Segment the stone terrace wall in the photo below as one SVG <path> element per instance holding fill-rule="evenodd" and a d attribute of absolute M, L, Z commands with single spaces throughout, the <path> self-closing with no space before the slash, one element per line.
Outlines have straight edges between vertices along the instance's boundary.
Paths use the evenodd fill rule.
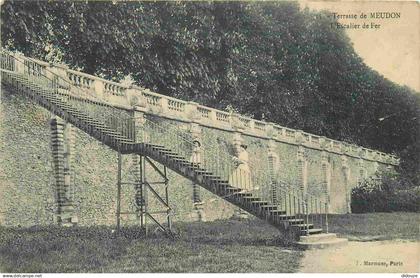
<path fill-rule="evenodd" d="M 3 89 L 0 106 L 0 225 L 17 226 L 47 225 L 55 223 L 56 197 L 52 158 L 50 144 L 50 129 L 49 122 L 52 114 L 20 95 Z M 74 129 L 75 143 L 73 171 L 74 184 L 72 191 L 79 225 L 115 225 L 116 196 L 117 192 L 117 153 L 90 137 L 80 130 Z M 190 221 L 195 218 L 192 199 L 192 189 L 191 182 L 170 170 L 169 174 L 170 184 L 170 199 L 174 212 L 174 221 Z M 205 201 L 206 219 L 211 220 L 230 217 L 233 211 L 233 207 L 216 196 L 202 189 L 201 193 Z M 122 211 L 134 210 L 133 203 L 134 189 L 126 185 L 123 189 Z M 136 223 L 135 215 L 127 215 L 123 225 Z M 125 155 L 123 169 L 128 169 L 132 161 L 130 155 Z M 158 180 L 149 166 L 146 170 L 151 180 Z M 125 181 L 131 181 L 130 177 L 126 170 Z M 155 207 L 152 201 L 151 208 Z"/>
<path fill-rule="evenodd" d="M 371 177 L 376 171 L 392 167 L 398 164 L 398 158 L 391 155 L 319 136 L 252 119 L 154 93 L 149 90 L 133 86 L 126 86 L 67 69 L 61 65 L 52 65 L 31 59 L 43 69 L 60 75 L 77 86 L 85 89 L 95 96 L 123 110 L 143 113 L 151 119 L 159 119 L 159 123 L 166 123 L 168 127 L 177 126 L 188 132 L 198 128 L 202 144 L 221 152 L 226 152 L 235 155 L 235 143 L 240 142 L 247 144 L 252 171 L 264 177 L 271 170 L 287 184 L 301 188 L 312 194 L 328 194 L 330 201 L 330 213 L 349 213 L 349 191 L 362 180 Z M 32 104 L 28 100 L 4 90 L 1 97 L 0 113 L 0 225 L 29 225 L 54 223 L 55 199 L 54 184 L 51 161 L 49 120 L 51 116 L 48 112 Z M 115 211 L 117 164 L 117 154 L 80 131 L 75 131 L 74 172 L 74 185 L 73 192 L 77 214 L 81 225 L 115 224 Z M 174 208 L 175 220 L 190 220 L 195 218 L 192 199 L 192 189 L 191 182 L 170 171 L 170 192 L 171 204 Z M 209 220 L 232 216 L 233 207 L 216 196 L 201 190 L 206 218 Z M 132 207 L 133 190 L 124 187 L 123 211 Z M 135 219 L 127 216 L 127 223 L 134 223 Z M 270 166 L 271 157 L 276 157 L 275 163 Z M 133 161 L 127 157 L 125 164 L 129 165 Z"/>

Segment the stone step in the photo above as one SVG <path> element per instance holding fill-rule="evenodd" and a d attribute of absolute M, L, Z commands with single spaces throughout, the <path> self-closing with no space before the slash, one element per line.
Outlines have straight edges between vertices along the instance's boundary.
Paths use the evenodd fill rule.
<path fill-rule="evenodd" d="M 306 239 L 304 241 L 299 241 L 295 243 L 295 246 L 301 249 L 307 250 L 310 249 L 316 249 L 335 248 L 343 246 L 347 244 L 348 243 L 348 239 L 344 238 L 337 238 L 335 234 L 333 234 L 334 236 L 329 235 L 331 234 L 324 234 L 319 234 L 307 236 L 306 235 Z M 302 240 L 302 236 L 301 239 Z"/>
<path fill-rule="evenodd" d="M 182 168 L 185 168 L 190 171 L 195 171 L 199 170 L 203 171 L 204 170 L 199 167 L 201 166 L 195 165 L 190 165 L 192 164 L 187 162 L 185 163 L 180 161 L 179 163 L 178 161 L 178 165 Z"/>
<path fill-rule="evenodd" d="M 201 171 L 202 172 L 206 170 L 201 169 L 200 166 L 196 165 L 191 165 L 191 163 L 180 163 L 182 162 L 179 163 L 181 167 L 187 168 L 189 170 L 193 170 L 197 172 L 197 171 L 199 172 Z"/>
<path fill-rule="evenodd" d="M 172 160 L 179 165 L 182 164 L 188 163 L 188 162 L 185 158 L 181 157 L 175 158 L 168 156 L 165 157 Z"/>
<path fill-rule="evenodd" d="M 195 171 L 194 169 L 195 173 L 200 174 L 204 174 L 213 175 L 213 173 L 211 172 L 206 171 L 208 170 L 200 169 L 195 169 Z M 193 169 L 192 167 L 191 169 Z"/>
<path fill-rule="evenodd" d="M 305 233 L 308 228 L 309 228 L 309 232 L 312 232 L 310 231 L 313 227 L 313 224 L 292 224 L 291 226 L 299 228 L 299 229 L 304 231 Z"/>
<path fill-rule="evenodd" d="M 158 149 L 154 148 L 155 150 L 164 155 L 176 155 L 178 154 L 170 150 L 162 149 Z"/>
<path fill-rule="evenodd" d="M 261 200 L 260 199 L 260 198 L 253 196 L 248 196 L 241 198 L 248 202 L 257 201 Z"/>
<path fill-rule="evenodd" d="M 315 228 L 311 228 L 308 230 L 310 235 L 317 234 L 319 234 L 323 232 L 323 229 Z M 303 233 L 300 235 L 304 235 L 308 234 L 306 232 L 307 230 L 305 229 L 300 231 Z"/>
<path fill-rule="evenodd" d="M 288 222 L 292 224 L 296 224 L 295 223 L 299 224 L 303 224 L 304 222 L 304 220 L 302 219 L 288 219 Z"/>
<path fill-rule="evenodd" d="M 229 187 L 230 185 L 230 183 L 228 181 L 221 179 L 217 180 L 213 180 L 212 182 L 216 184 L 221 187 Z"/>
<path fill-rule="evenodd" d="M 279 208 L 277 206 L 273 205 L 261 205 L 260 207 L 265 210 L 274 211 L 275 211 Z"/>
<path fill-rule="evenodd" d="M 312 246 L 326 246 L 335 242 L 343 242 L 347 239 L 340 239 L 336 238 L 335 234 L 321 234 L 322 229 L 313 229 L 313 224 L 304 224 L 304 219 L 292 219 L 296 217 L 285 215 L 286 212 L 274 205 L 271 205 L 267 202 L 256 197 L 252 197 L 252 194 L 247 192 L 237 193 L 243 190 L 239 188 L 230 187 L 229 183 L 218 176 L 205 169 L 200 169 L 198 165 L 193 165 L 184 157 L 163 146 L 148 144 L 142 145 L 147 148 L 156 155 L 175 161 L 180 166 L 193 170 L 198 174 L 203 176 L 203 180 L 207 180 L 207 183 L 212 182 L 224 189 L 219 191 L 231 192 L 240 196 L 242 205 L 253 208 L 256 211 L 262 209 L 271 217 L 280 220 L 288 221 L 291 225 L 300 229 L 302 233 L 309 232 L 310 236 L 302 236 L 299 243 L 306 248 L 312 248 Z M 119 133 L 111 130 L 104 124 L 82 111 L 79 111 L 70 104 L 66 103 L 64 99 L 60 99 L 52 94 L 45 92 L 44 95 L 45 100 L 42 101 L 43 105 L 51 107 L 67 117 L 68 116 L 60 111 L 69 112 L 74 117 L 84 122 L 83 128 L 88 130 L 102 141 L 109 141 L 112 143 L 120 144 L 126 142 L 130 144 L 134 143 Z M 63 142 L 58 139 L 53 142 L 53 147 L 58 147 Z M 61 170 L 62 166 L 56 166 L 56 169 Z M 61 158 L 61 153 L 54 156 Z"/>
<path fill-rule="evenodd" d="M 106 134 L 104 135 L 117 136 L 115 135 L 121 136 L 121 133 L 119 132 L 108 130 L 100 128 L 98 128 L 96 127 L 97 130 L 102 132 Z"/>
<path fill-rule="evenodd" d="M 268 205 L 268 202 L 266 201 L 251 201 L 251 204 L 254 205 L 260 206 L 264 205 Z"/>
<path fill-rule="evenodd" d="M 143 143 L 144 146 L 150 148 L 162 149 L 166 149 L 168 150 L 165 146 L 153 144 L 147 143 Z"/>
<path fill-rule="evenodd" d="M 274 218 L 272 219 L 277 219 L 279 221 L 287 221 L 291 219 L 295 219 L 296 217 L 297 216 L 283 214 L 279 214 L 277 215 L 271 215 L 270 217 Z"/>
<path fill-rule="evenodd" d="M 232 195 L 234 195 L 238 197 L 244 198 L 245 197 L 252 197 L 252 193 L 244 192 L 237 192 Z"/>
<path fill-rule="evenodd" d="M 336 234 L 334 233 L 319 233 L 321 234 L 317 234 L 306 236 L 301 236 L 299 241 L 308 243 L 309 242 L 313 242 L 326 241 L 337 238 Z"/>
<path fill-rule="evenodd" d="M 286 215 L 286 211 L 282 210 L 278 210 L 280 209 L 276 210 L 272 210 L 271 209 L 270 214 L 274 216 L 279 215 L 287 216 Z"/>
<path fill-rule="evenodd" d="M 171 155 L 173 154 L 167 154 L 165 155 L 168 159 L 169 158 L 173 160 L 178 159 L 176 160 L 182 161 L 186 161 L 186 159 L 182 156 L 175 154 Z"/>
<path fill-rule="evenodd" d="M 242 191 L 242 189 L 233 187 L 226 187 L 222 189 L 225 191 L 231 193 L 238 193 Z"/>

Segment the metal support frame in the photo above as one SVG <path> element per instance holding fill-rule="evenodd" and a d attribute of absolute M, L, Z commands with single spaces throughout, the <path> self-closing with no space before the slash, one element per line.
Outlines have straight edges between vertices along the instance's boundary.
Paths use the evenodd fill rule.
<path fill-rule="evenodd" d="M 116 220 L 116 226 L 117 234 L 121 233 L 120 232 L 120 228 L 121 212 L 121 190 L 122 180 L 121 182 L 122 174 L 122 157 L 121 152 L 118 152 L 118 171 L 117 176 L 118 174 L 117 181 L 117 198 L 116 215 L 117 219 Z"/>
<path fill-rule="evenodd" d="M 157 227 L 168 235 L 173 236 L 172 228 L 171 209 L 169 202 L 169 193 L 168 189 L 169 185 L 169 180 L 167 176 L 167 168 L 163 164 L 163 169 L 161 169 L 150 159 L 146 156 L 140 155 L 138 163 L 139 168 L 139 176 L 136 176 L 134 182 L 126 182 L 122 181 L 122 154 L 118 152 L 118 163 L 117 186 L 116 229 L 118 235 L 121 229 L 121 215 L 126 214 L 134 214 L 138 215 L 140 227 L 144 232 L 146 236 L 149 234 L 149 230 L 148 219 L 157 226 Z M 134 185 L 137 192 L 135 198 L 137 208 L 136 212 L 121 212 L 121 193 L 122 185 Z M 148 181 L 146 177 L 146 164 L 150 165 L 154 172 L 156 172 L 164 181 Z M 151 193 L 150 197 L 154 198 L 165 207 L 165 209 L 152 211 L 149 209 L 149 192 Z M 166 225 L 158 221 L 155 216 L 158 214 L 166 214 Z M 159 194 L 154 186 L 163 186 L 164 194 Z"/>

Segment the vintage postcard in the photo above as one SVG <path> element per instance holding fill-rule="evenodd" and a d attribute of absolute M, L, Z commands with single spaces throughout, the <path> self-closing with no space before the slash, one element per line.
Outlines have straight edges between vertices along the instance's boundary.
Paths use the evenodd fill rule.
<path fill-rule="evenodd" d="M 177 1 L 66 1 L 3 0 L 1 4 L 0 93 L 0 272 L 3 277 L 35 277 L 93 273 L 122 275 L 152 273 L 256 273 L 307 276 L 323 273 L 403 277 L 418 277 L 420 264 L 420 7 L 418 1 Z"/>

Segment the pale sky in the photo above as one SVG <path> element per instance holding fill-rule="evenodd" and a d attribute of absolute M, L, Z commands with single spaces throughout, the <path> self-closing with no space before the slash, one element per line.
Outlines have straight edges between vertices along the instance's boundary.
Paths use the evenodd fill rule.
<path fill-rule="evenodd" d="M 381 25 L 379 29 L 346 29 L 347 34 L 353 42 L 355 51 L 362 57 L 367 65 L 376 70 L 387 78 L 401 85 L 406 85 L 420 93 L 420 2 L 408 1 L 300 1 L 301 7 L 306 7 L 316 10 L 326 10 L 340 14 L 354 14 L 358 15 L 357 19 L 338 19 L 341 24 L 361 24 L 374 22 Z M 379 12 L 400 13 L 400 18 L 388 19 L 373 19 L 369 17 L 372 12 Z M 362 12 L 367 14 L 367 19 L 362 19 L 358 18 Z"/>

